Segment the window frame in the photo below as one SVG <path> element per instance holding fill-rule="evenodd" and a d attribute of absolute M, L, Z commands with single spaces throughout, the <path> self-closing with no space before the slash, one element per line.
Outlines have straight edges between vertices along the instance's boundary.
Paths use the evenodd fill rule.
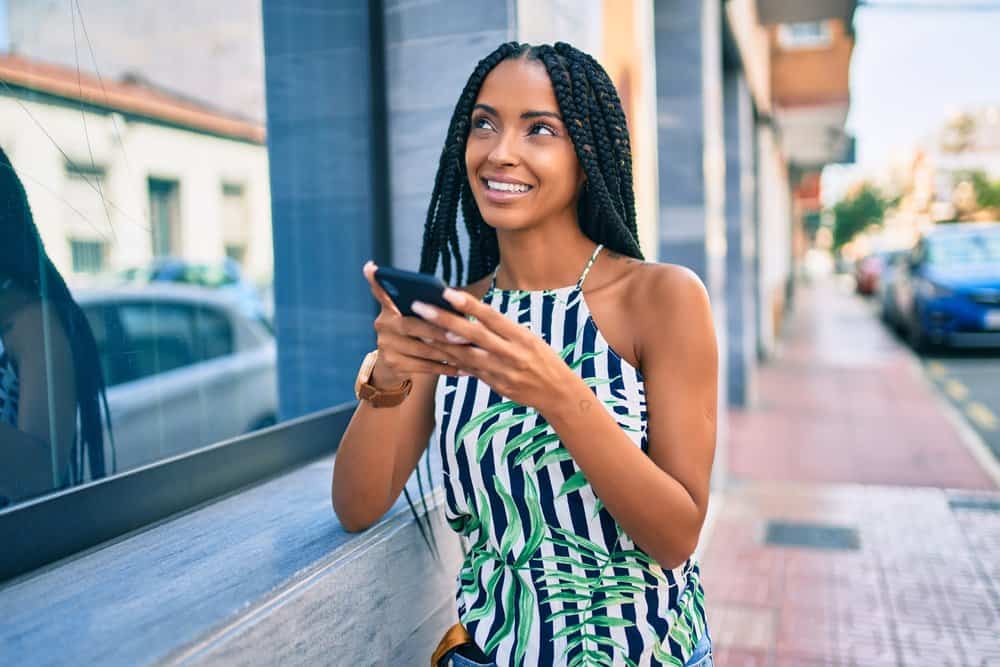
<path fill-rule="evenodd" d="M 0 510 L 0 535 L 15 548 L 0 549 L 0 589 L 37 573 L 45 566 L 54 565 L 59 561 L 83 556 L 89 550 L 146 529 L 244 489 L 335 453 L 357 404 L 352 401 L 244 435 L 217 443 L 130 471 L 70 488 Z"/>

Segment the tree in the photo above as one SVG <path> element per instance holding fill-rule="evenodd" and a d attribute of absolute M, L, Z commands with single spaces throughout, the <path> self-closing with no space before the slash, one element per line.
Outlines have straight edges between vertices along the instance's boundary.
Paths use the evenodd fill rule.
<path fill-rule="evenodd" d="M 887 198 L 873 185 L 869 183 L 863 183 L 860 188 L 835 204 L 833 208 L 834 219 L 833 226 L 833 246 L 836 251 L 850 241 L 858 234 L 871 225 L 878 225 L 882 223 L 885 210 L 894 202 Z"/>
<path fill-rule="evenodd" d="M 980 209 L 1000 209 L 1000 180 L 992 181 L 981 171 L 971 173 L 970 177 L 976 196 L 976 203 Z"/>

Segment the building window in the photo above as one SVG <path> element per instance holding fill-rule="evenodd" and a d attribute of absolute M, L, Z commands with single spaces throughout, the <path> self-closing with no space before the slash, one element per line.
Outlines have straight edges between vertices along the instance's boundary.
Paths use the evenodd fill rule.
<path fill-rule="evenodd" d="M 179 210 L 178 183 L 174 181 L 149 178 L 150 221 L 153 255 L 157 257 L 171 255 L 179 251 L 180 247 Z"/>
<path fill-rule="evenodd" d="M 72 259 L 72 265 L 74 273 L 90 273 L 95 274 L 101 272 L 105 267 L 105 245 L 102 241 L 75 239 L 70 239 Z"/>
<path fill-rule="evenodd" d="M 778 44 L 785 49 L 821 48 L 828 46 L 832 43 L 832 35 L 829 21 L 815 21 L 783 24 L 778 27 Z"/>
<path fill-rule="evenodd" d="M 249 235 L 249 210 L 247 204 L 245 187 L 241 184 L 229 183 L 223 183 L 222 188 L 223 203 L 222 212 L 223 217 L 222 224 L 224 249 L 226 256 L 232 258 L 242 266 L 245 266 Z"/>

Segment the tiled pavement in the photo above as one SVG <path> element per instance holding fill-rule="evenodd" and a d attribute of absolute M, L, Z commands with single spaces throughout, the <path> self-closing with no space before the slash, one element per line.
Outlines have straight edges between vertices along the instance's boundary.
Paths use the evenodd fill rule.
<path fill-rule="evenodd" d="M 817 665 L 1000 665 L 1000 496 L 991 477 L 980 469 L 909 354 L 884 332 L 864 304 L 836 282 L 826 282 L 799 291 L 797 308 L 786 329 L 779 355 L 760 370 L 758 405 L 730 415 L 731 484 L 726 491 L 702 560 L 708 617 L 719 667 Z M 804 522 L 853 530 L 857 543 L 836 548 L 771 545 L 766 539 L 769 521 Z"/>

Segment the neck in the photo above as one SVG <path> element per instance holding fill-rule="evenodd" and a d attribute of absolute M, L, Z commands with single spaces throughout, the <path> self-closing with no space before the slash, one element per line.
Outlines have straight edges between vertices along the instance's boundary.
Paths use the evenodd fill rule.
<path fill-rule="evenodd" d="M 496 289 L 540 290 L 567 286 L 576 282 L 597 245 L 584 235 L 574 218 L 571 224 L 551 224 L 520 230 L 498 230 L 497 234 L 500 260 L 496 273 Z"/>

